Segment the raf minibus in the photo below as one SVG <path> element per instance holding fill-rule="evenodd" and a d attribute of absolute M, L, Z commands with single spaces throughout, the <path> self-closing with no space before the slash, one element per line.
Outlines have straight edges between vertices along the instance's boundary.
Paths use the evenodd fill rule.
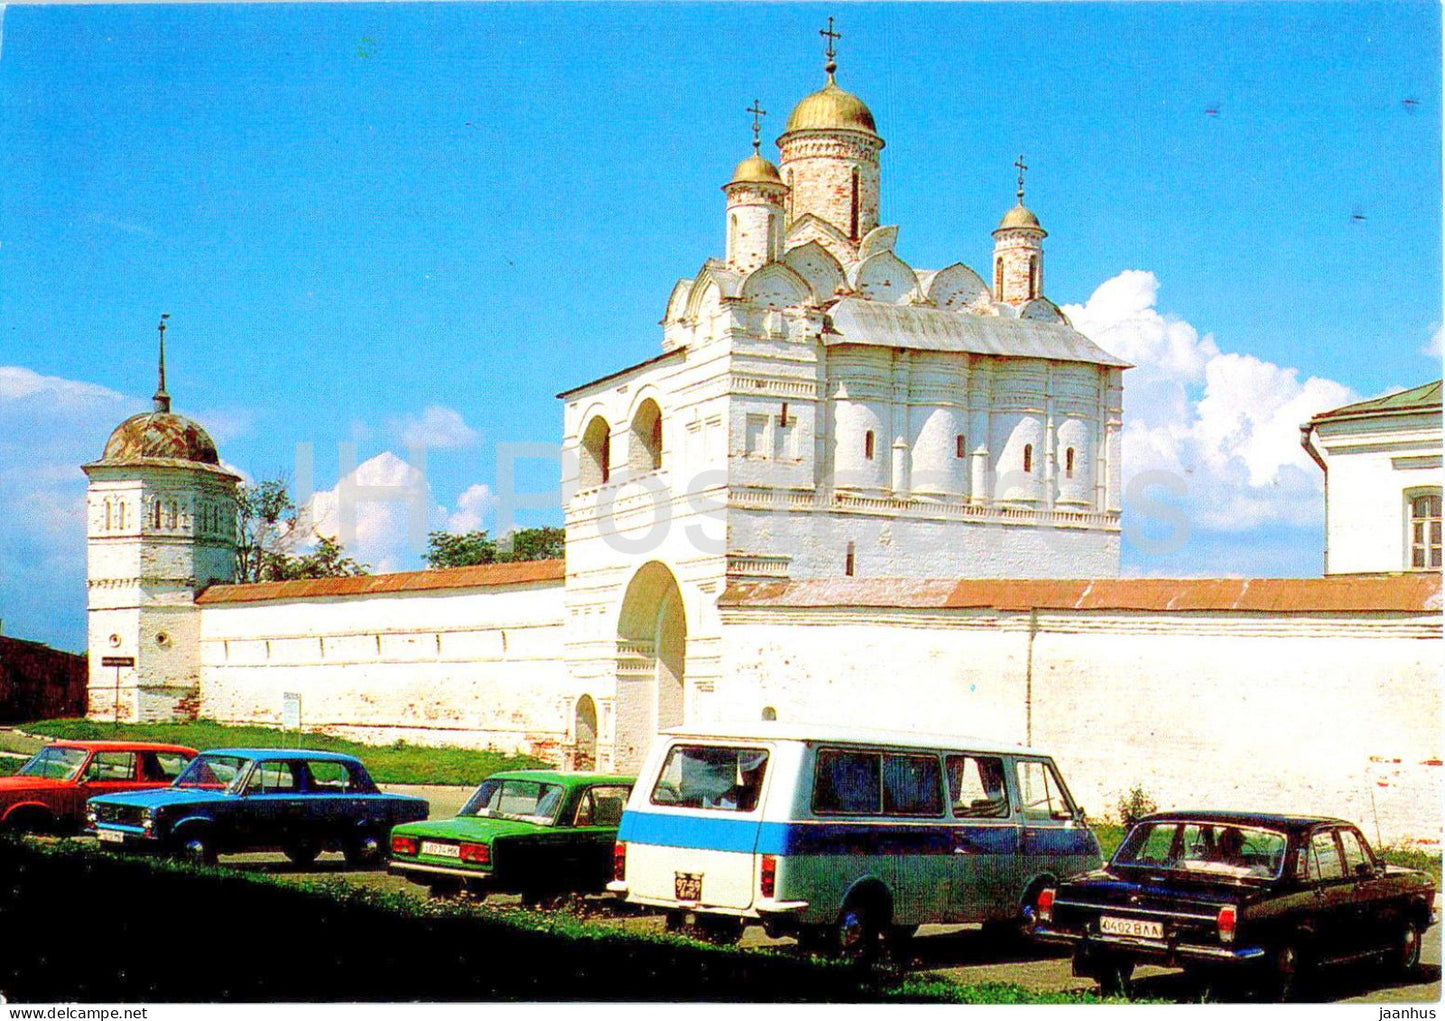
<path fill-rule="evenodd" d="M 954 736 L 763 722 L 736 729 L 664 731 L 649 754 L 620 823 L 611 890 L 633 903 L 664 909 L 673 925 L 689 917 L 715 937 L 734 937 L 749 920 L 761 923 L 772 936 L 793 935 L 806 946 L 862 956 L 877 949 L 880 937 L 906 938 L 921 924 L 987 923 L 1004 932 L 1029 926 L 1038 893 L 1060 878 L 1101 866 L 1100 848 L 1050 757 L 1033 749 Z"/>

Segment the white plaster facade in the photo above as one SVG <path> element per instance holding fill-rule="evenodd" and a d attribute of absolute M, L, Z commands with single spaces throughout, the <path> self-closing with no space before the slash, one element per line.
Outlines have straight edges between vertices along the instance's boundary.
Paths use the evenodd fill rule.
<path fill-rule="evenodd" d="M 1303 442 L 1326 473 L 1326 574 L 1441 570 L 1442 435 L 1441 385 L 1438 381 L 1406 391 L 1319 414 L 1303 427 Z"/>

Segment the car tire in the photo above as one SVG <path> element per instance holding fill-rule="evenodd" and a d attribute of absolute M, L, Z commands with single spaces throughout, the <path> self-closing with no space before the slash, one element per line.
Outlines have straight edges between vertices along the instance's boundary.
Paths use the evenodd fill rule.
<path fill-rule="evenodd" d="M 1410 978 L 1416 975 L 1420 968 L 1422 945 L 1422 927 L 1416 918 L 1407 918 L 1401 927 L 1400 933 L 1395 942 L 1392 957 L 1393 967 L 1397 977 Z"/>
<path fill-rule="evenodd" d="M 1106 958 L 1096 962 L 1093 966 L 1102 996 L 1131 999 L 1133 994 L 1133 976 L 1135 965 L 1134 961 L 1124 958 Z"/>
<path fill-rule="evenodd" d="M 213 842 L 207 833 L 191 833 L 181 836 L 178 850 L 179 856 L 190 864 L 202 867 L 215 867 L 218 862 L 218 855 Z"/>
<path fill-rule="evenodd" d="M 460 893 L 462 889 L 462 881 L 447 879 L 433 879 L 426 884 L 430 898 L 439 899 L 453 897 Z"/>
<path fill-rule="evenodd" d="M 375 866 L 380 863 L 382 856 L 382 845 L 380 839 L 373 833 L 365 832 L 347 840 L 342 849 L 347 866 L 359 868 Z"/>
<path fill-rule="evenodd" d="M 319 846 L 308 843 L 297 843 L 283 847 L 283 852 L 287 859 L 297 866 L 304 868 L 314 863 L 321 851 Z"/>
<path fill-rule="evenodd" d="M 883 923 L 871 902 L 864 898 L 855 898 L 847 903 L 841 911 L 833 933 L 833 951 L 840 958 L 861 963 L 872 963 L 878 959 Z"/>
<path fill-rule="evenodd" d="M 1299 999 L 1306 984 L 1308 971 L 1303 953 L 1298 943 L 1290 942 L 1277 947 L 1271 955 L 1268 988 L 1269 998 L 1276 1002 L 1293 1002 Z"/>
<path fill-rule="evenodd" d="M 466 880 L 463 884 L 462 890 L 473 900 L 479 903 L 486 901 L 489 891 L 488 886 L 485 882 L 481 882 L 473 880 Z"/>

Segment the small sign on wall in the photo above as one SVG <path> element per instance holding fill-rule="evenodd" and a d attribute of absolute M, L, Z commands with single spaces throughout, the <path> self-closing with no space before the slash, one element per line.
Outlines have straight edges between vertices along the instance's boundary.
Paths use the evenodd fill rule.
<path fill-rule="evenodd" d="M 300 693 L 284 692 L 282 708 L 282 730 L 301 730 L 301 707 L 302 703 Z"/>

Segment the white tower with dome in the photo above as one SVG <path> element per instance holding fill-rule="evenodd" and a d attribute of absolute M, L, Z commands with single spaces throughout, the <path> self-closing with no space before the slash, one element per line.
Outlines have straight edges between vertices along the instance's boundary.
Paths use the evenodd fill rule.
<path fill-rule="evenodd" d="M 200 695 L 200 612 L 194 596 L 209 584 L 236 579 L 236 500 L 239 477 L 222 466 L 213 439 L 194 421 L 173 413 L 165 379 L 164 318 L 160 326 L 159 384 L 151 411 L 130 417 L 113 431 L 99 460 L 83 466 L 87 478 L 89 714 L 93 719 L 143 721 L 193 716 Z M 105 666 L 105 659 L 128 661 L 133 665 Z"/>

